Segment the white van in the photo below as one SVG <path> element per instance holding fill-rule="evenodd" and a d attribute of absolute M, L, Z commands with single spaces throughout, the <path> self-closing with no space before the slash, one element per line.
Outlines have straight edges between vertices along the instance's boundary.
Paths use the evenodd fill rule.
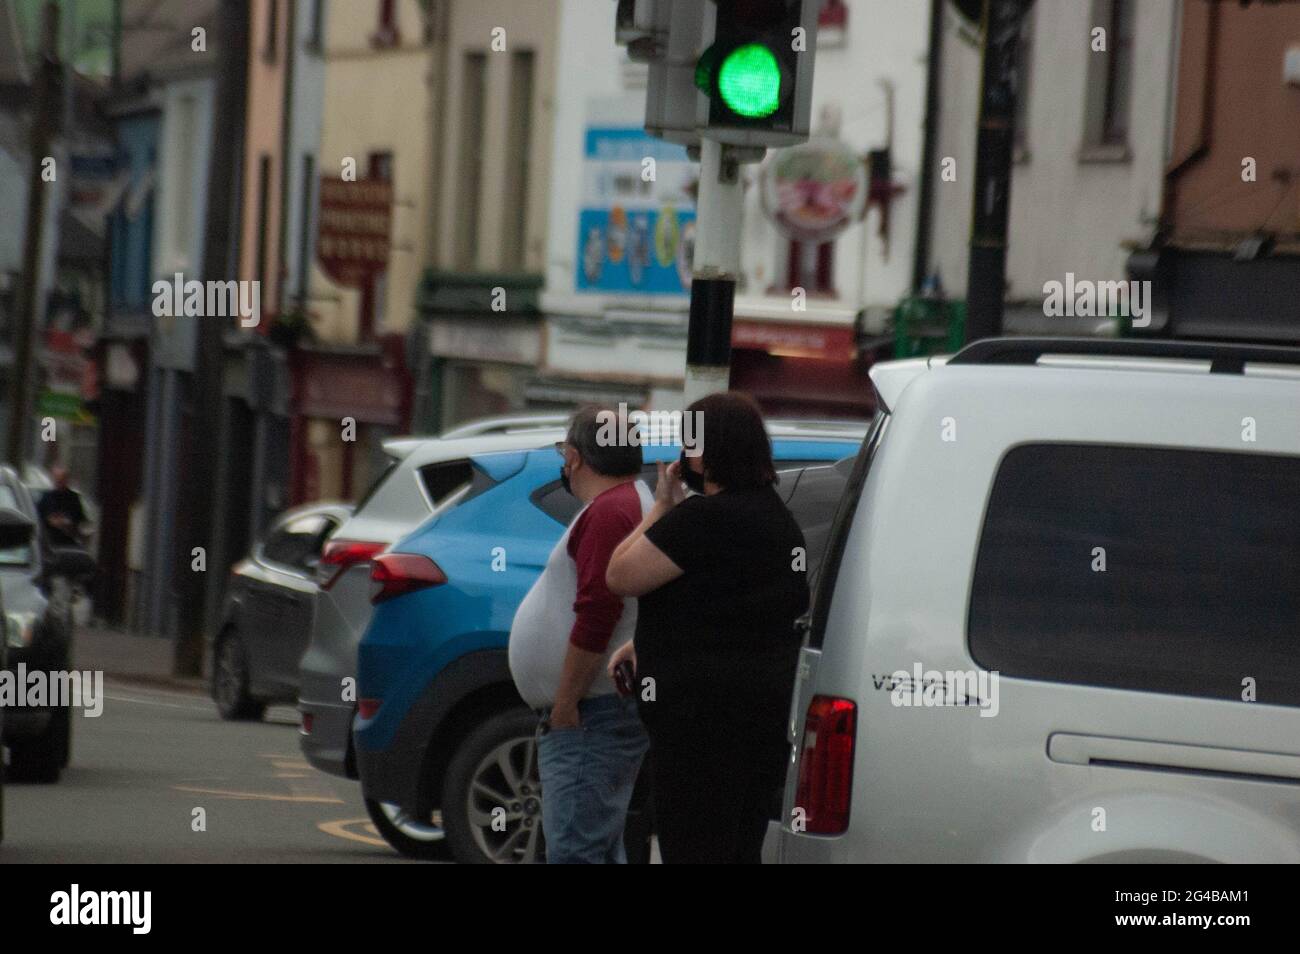
<path fill-rule="evenodd" d="M 993 339 L 975 343 L 950 359 L 885 363 L 872 370 L 882 412 L 862 448 L 833 527 L 799 668 L 790 727 L 793 750 L 776 853 L 782 862 L 1300 861 L 1300 349 L 1139 340 Z"/>

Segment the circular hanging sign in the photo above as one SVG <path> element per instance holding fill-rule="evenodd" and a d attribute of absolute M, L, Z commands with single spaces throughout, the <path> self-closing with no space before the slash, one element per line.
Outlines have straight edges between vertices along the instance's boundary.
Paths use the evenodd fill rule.
<path fill-rule="evenodd" d="M 776 151 L 762 168 L 761 182 L 764 211 L 781 232 L 791 239 L 799 242 L 820 243 L 832 240 L 861 216 L 867 198 L 869 185 L 865 162 L 851 147 L 836 138 L 816 137 L 806 143 Z"/>

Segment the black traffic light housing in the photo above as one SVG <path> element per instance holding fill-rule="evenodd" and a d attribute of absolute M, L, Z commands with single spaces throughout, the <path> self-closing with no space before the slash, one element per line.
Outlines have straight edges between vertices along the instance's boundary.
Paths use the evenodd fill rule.
<path fill-rule="evenodd" d="M 819 0 L 714 0 L 715 11 L 713 41 L 698 58 L 695 76 L 696 85 L 708 98 L 707 121 L 700 125 L 711 137 L 738 145 L 769 146 L 786 145 L 806 139 L 811 102 L 811 84 Z"/>

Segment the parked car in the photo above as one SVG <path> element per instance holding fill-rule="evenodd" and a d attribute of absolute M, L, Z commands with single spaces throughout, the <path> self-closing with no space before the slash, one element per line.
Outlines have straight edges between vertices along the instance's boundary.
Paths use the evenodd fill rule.
<path fill-rule="evenodd" d="M 316 503 L 292 509 L 275 520 L 249 556 L 232 567 L 220 628 L 211 643 L 212 667 L 211 693 L 223 720 L 261 719 L 268 704 L 297 702 L 299 665 L 308 644 L 316 589 L 315 576 L 327 538 L 351 515 L 352 507 L 338 503 Z"/>
<path fill-rule="evenodd" d="M 488 433 L 459 438 L 394 438 L 383 443 L 391 462 L 324 549 L 316 580 L 318 587 L 308 649 L 301 659 L 299 693 L 301 749 L 309 762 L 323 772 L 357 779 L 351 732 L 356 703 L 357 646 L 371 615 L 370 559 L 430 517 L 476 490 L 483 479 L 470 464 L 470 455 L 482 452 L 523 450 L 552 445 L 565 434 L 560 428 L 519 426 L 504 433 Z M 408 839 L 427 842 L 441 838 L 441 832 L 405 818 L 395 805 L 377 807 L 384 827 L 400 829 Z"/>
<path fill-rule="evenodd" d="M 536 718 L 517 695 L 507 667 L 507 641 L 514 613 L 580 504 L 559 482 L 560 457 L 553 445 L 537 450 L 474 454 L 469 461 L 474 473 L 470 491 L 372 561 L 375 613 L 359 647 L 355 753 L 366 805 L 380 832 L 399 851 L 418 858 L 438 854 L 437 838 L 411 839 L 382 812 L 382 805 L 400 806 L 399 816 L 436 833 L 434 811 L 438 811 L 450 853 L 459 861 L 524 862 L 541 857 L 540 792 L 534 755 Z M 796 515 L 811 525 L 828 525 L 839 495 L 826 489 L 844 476 L 829 465 L 853 452 L 859 443 L 851 434 L 827 438 L 775 438 L 773 443 L 783 491 Z M 656 461 L 671 461 L 681 452 L 678 446 L 645 447 L 647 483 L 656 484 Z M 490 811 L 497 806 L 507 808 L 506 831 L 495 831 Z M 815 565 L 820 556 L 811 540 L 808 559 Z M 806 480 L 808 506 L 802 506 L 799 490 Z"/>
<path fill-rule="evenodd" d="M 8 551 L 29 545 L 36 530 L 35 524 L 30 517 L 12 508 L 0 507 L 0 551 Z M 4 759 L 0 756 L 0 843 L 4 842 L 4 792 L 5 770 Z M 0 640 L 0 672 L 8 668 L 8 657 L 9 639 Z M 5 707 L 0 706 L 0 739 L 3 738 L 5 723 Z M 0 614 L 5 610 L 3 587 L 0 585 Z"/>
<path fill-rule="evenodd" d="M 32 525 L 26 539 L 0 548 L 0 589 L 4 611 L 7 670 L 16 673 L 21 664 L 29 671 L 59 672 L 72 669 L 75 632 L 69 586 L 55 586 L 55 581 L 78 581 L 93 575 L 94 561 L 83 549 L 72 547 L 47 547 L 31 495 L 11 466 L 0 467 L 0 513 L 15 513 Z M 56 782 L 70 761 L 72 726 L 70 706 L 53 706 L 10 708 L 6 713 L 2 741 L 9 750 L 9 776 L 44 783 Z"/>
<path fill-rule="evenodd" d="M 974 343 L 943 364 L 922 359 L 873 368 L 882 414 L 858 457 L 831 535 L 792 703 L 791 740 L 794 750 L 775 853 L 784 862 L 1300 862 L 1300 665 L 1292 648 L 1300 606 L 1300 427 L 1299 349 L 1133 340 L 995 339 Z"/>

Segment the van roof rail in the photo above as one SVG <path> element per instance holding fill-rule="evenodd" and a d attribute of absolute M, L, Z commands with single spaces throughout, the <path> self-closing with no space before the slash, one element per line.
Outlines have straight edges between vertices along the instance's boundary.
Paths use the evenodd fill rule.
<path fill-rule="evenodd" d="M 947 361 L 949 365 L 1008 364 L 1035 364 L 1043 355 L 1060 355 L 1209 360 L 1211 373 L 1243 374 L 1245 363 L 1263 363 L 1300 366 L 1300 348 L 1292 347 L 1162 339 L 1037 337 L 985 338 L 971 343 Z"/>

